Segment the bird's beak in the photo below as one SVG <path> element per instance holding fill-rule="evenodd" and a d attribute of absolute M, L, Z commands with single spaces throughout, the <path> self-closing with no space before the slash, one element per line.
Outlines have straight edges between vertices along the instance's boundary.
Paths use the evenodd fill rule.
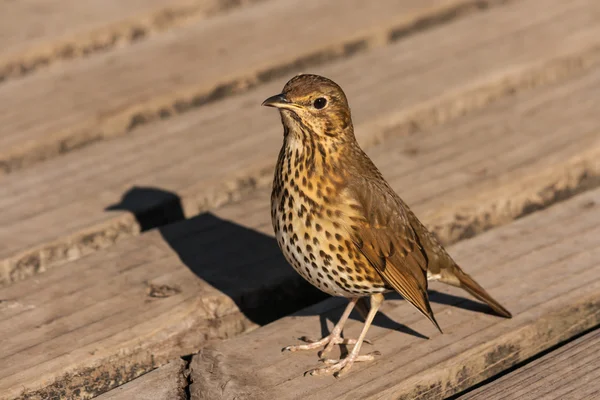
<path fill-rule="evenodd" d="M 282 93 L 270 97 L 265 100 L 262 104 L 262 106 L 265 106 L 285 109 L 289 109 L 298 108 L 293 103 L 289 101 L 285 95 Z"/>

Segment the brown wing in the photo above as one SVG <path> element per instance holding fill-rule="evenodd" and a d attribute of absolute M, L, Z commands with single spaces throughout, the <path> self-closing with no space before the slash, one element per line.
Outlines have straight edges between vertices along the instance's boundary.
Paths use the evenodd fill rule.
<path fill-rule="evenodd" d="M 346 228 L 351 236 L 355 245 L 379 273 L 385 281 L 428 318 L 441 331 L 430 308 L 427 291 L 427 257 L 419 242 L 419 238 L 411 225 L 407 216 L 406 207 L 396 194 L 383 180 L 375 179 L 361 179 L 348 186 L 346 194 L 349 198 L 351 211 L 351 221 Z"/>

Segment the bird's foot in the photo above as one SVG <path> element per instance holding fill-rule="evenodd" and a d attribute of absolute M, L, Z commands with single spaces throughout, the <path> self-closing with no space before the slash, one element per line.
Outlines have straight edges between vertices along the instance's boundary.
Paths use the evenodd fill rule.
<path fill-rule="evenodd" d="M 327 365 L 306 371 L 305 375 L 309 374 L 312 376 L 319 376 L 333 374 L 333 376 L 337 378 L 347 373 L 351 368 L 354 362 L 358 362 L 373 361 L 376 356 L 380 355 L 380 352 L 376 351 L 365 355 L 358 355 L 352 352 L 345 358 L 340 360 L 328 359 L 322 361 Z"/>
<path fill-rule="evenodd" d="M 357 343 L 357 339 L 343 338 L 341 337 L 341 333 L 334 330 L 331 334 L 319 340 L 315 340 L 305 337 L 298 338 L 308 344 L 294 345 L 283 348 L 282 351 L 290 351 L 292 352 L 304 350 L 311 350 L 318 349 L 325 346 L 323 350 L 318 354 L 322 358 L 332 350 L 335 345 L 354 345 Z M 372 344 L 367 339 L 362 342 Z"/>

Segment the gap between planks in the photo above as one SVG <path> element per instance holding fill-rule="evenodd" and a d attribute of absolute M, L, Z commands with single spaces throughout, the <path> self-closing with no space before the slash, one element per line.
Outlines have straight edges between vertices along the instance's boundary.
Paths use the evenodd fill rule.
<path fill-rule="evenodd" d="M 198 20 L 262 0 L 231 1 L 227 0 L 187 0 L 171 2 L 167 7 L 163 0 L 132 0 L 125 2 L 114 0 L 102 1 L 32 0 L 25 2 L 5 2 L 0 20 L 0 83 L 11 79 L 20 78 L 47 68 L 58 62 L 90 57 L 95 54 L 138 43 L 152 35 L 198 22 Z"/>
<path fill-rule="evenodd" d="M 128 212 L 120 212 L 116 215 L 102 211 L 108 206 L 119 202 L 122 195 L 134 186 L 149 187 L 172 193 L 158 198 L 150 196 L 132 201 L 136 213 L 152 212 L 161 213 L 172 200 L 181 201 L 182 218 L 241 197 L 258 186 L 267 186 L 281 138 L 281 128 L 274 114 L 258 108 L 259 100 L 281 89 L 282 81 L 223 103 L 214 105 L 126 137 L 88 148 L 7 176 L 2 183 L 10 195 L 0 200 L 0 221 L 5 233 L 0 233 L 1 282 L 12 282 L 44 271 L 53 264 L 76 259 L 139 232 L 141 227 Z M 530 1 L 510 5 L 468 18 L 357 58 L 322 68 L 325 75 L 339 78 L 350 96 L 360 143 L 389 143 L 390 138 L 413 133 L 415 144 L 422 131 L 481 108 L 511 94 L 584 74 L 598 64 L 600 29 L 596 23 L 584 30 L 582 22 L 588 20 L 589 11 L 560 2 L 557 9 L 536 14 L 540 20 L 515 20 L 514 15 L 531 15 L 525 11 L 539 3 Z M 569 14 L 560 7 L 573 7 Z M 593 180 L 594 168 L 587 171 Z M 441 43 L 440 49 L 430 43 Z M 201 126 L 205 133 L 197 134 Z M 363 69 L 374 73 L 365 75 Z"/>
<path fill-rule="evenodd" d="M 186 392 L 188 384 L 188 378 L 187 363 L 181 359 L 176 359 L 161 367 L 131 381 L 121 386 L 115 388 L 94 398 L 98 400 L 184 400 L 188 399 Z"/>
<path fill-rule="evenodd" d="M 56 267 L 35 278 L 0 289 L 0 335 L 4 351 L 0 364 L 0 393 L 42 398 L 79 392 L 87 397 L 101 393 L 179 356 L 194 352 L 208 339 L 228 337 L 249 330 L 319 299 L 319 294 L 286 265 L 271 234 L 267 189 L 246 200 L 191 219 L 148 232 L 72 263 Z M 389 180 L 428 226 L 439 226 L 437 232 L 446 243 L 506 221 L 555 200 L 554 196 L 540 195 L 549 191 L 564 192 L 566 196 L 581 189 L 582 179 L 600 169 L 595 101 L 600 83 L 600 71 L 593 71 L 576 80 L 519 94 L 467 118 L 422 134 L 418 142 L 412 137 L 401 137 L 372 149 L 371 154 Z M 487 250 L 476 264 L 486 265 Z M 575 103 L 579 106 L 565 109 L 563 105 Z"/>
<path fill-rule="evenodd" d="M 404 301 L 397 299 L 385 303 L 382 312 L 387 318 L 376 320 L 367 337 L 373 340 L 373 345 L 363 348 L 364 352 L 378 350 L 382 353 L 374 362 L 355 364 L 349 374 L 339 379 L 331 377 L 304 377 L 303 372 L 317 364 L 317 352 L 283 353 L 279 350 L 302 336 L 317 337 L 332 327 L 326 321 L 336 321 L 345 305 L 336 299 L 331 299 L 235 339 L 209 345 L 191 360 L 193 400 L 248 399 L 319 399 L 328 398 L 351 399 L 441 399 L 467 388 L 575 335 L 600 324 L 600 215 L 600 189 L 596 189 L 545 210 L 453 246 L 450 250 L 457 262 L 513 313 L 513 319 L 504 319 L 488 313 L 487 307 L 466 299 L 466 291 L 432 282 L 432 307 L 445 333 L 441 335 L 432 328 L 430 323 Z M 355 317 L 346 324 L 345 337 L 357 337 L 362 326 L 362 318 Z M 429 335 L 428 340 L 417 334 Z"/>
<path fill-rule="evenodd" d="M 455 399 L 459 400 L 568 400 L 591 399 L 597 398 L 600 394 L 600 327 L 554 350 L 540 358 L 515 370 L 504 376 Z"/>

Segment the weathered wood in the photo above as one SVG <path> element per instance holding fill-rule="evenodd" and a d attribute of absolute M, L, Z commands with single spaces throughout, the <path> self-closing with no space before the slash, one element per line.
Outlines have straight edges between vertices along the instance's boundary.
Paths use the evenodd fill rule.
<path fill-rule="evenodd" d="M 486 385 L 460 397 L 459 400 L 570 400 L 591 399 L 600 398 L 600 329 L 595 330 L 510 373 Z"/>
<path fill-rule="evenodd" d="M 238 196 L 249 188 L 268 185 L 281 138 L 281 128 L 274 111 L 258 108 L 260 101 L 281 89 L 284 79 L 238 97 L 205 107 L 172 120 L 142 128 L 129 136 L 101 143 L 7 176 L 2 182 L 4 196 L 0 196 L 0 271 L 0 283 L 11 282 L 45 270 L 54 263 L 77 258 L 139 232 L 140 226 L 125 212 L 104 212 L 105 207 L 119 202 L 122 195 L 133 186 L 150 186 L 179 194 L 186 217 Z M 536 0 L 516 3 L 465 19 L 346 61 L 316 70 L 336 79 L 344 86 L 350 99 L 360 143 L 367 145 L 391 137 L 418 132 L 482 107 L 503 96 L 545 83 L 583 74 L 597 64 L 600 53 L 594 46 L 600 41 L 600 25 L 588 23 L 590 11 L 562 1 L 540 2 Z M 173 197 L 148 196 L 135 204 L 135 211 L 160 213 Z M 419 145 L 420 133 L 397 143 L 410 155 Z M 422 155 L 405 157 L 418 163 Z M 545 129 L 552 131 L 555 125 L 548 125 Z M 495 122 L 496 130 L 503 126 Z"/>
<path fill-rule="evenodd" d="M 103 52 L 118 46 L 131 43 L 158 32 L 190 23 L 202 17 L 232 8 L 249 1 L 207 0 L 184 0 L 165 2 L 161 0 L 131 0 L 124 2 L 117 0 L 92 1 L 88 0 L 42 0 L 8 1 L 4 0 L 1 5 L 2 11 L 0 15 L 0 82 L 13 77 L 19 77 L 62 60 L 84 57 L 96 52 Z"/>
<path fill-rule="evenodd" d="M 345 398 L 368 399 L 443 399 L 583 331 L 600 324 L 600 188 L 459 244 L 450 249 L 456 260 L 513 313 L 514 318 L 510 320 L 487 314 L 484 306 L 465 299 L 466 293 L 456 288 L 433 284 L 432 307 L 445 334 L 441 335 L 413 307 L 400 300 L 388 301 L 382 312 L 387 318 L 377 319 L 368 336 L 375 343 L 364 350 L 382 352 L 373 363 L 356 363 L 349 375 L 339 379 L 304 377 L 303 372 L 317 364 L 316 352 L 282 353 L 281 348 L 297 341 L 299 336 L 318 337 L 329 328 L 326 321 L 338 318 L 345 305 L 335 299 L 330 300 L 237 338 L 205 347 L 191 362 L 192 399 L 334 399 Z M 345 337 L 357 337 L 363 321 L 350 320 L 345 329 Z"/>
<path fill-rule="evenodd" d="M 260 190 L 241 203 L 235 203 L 194 218 L 151 231 L 71 263 L 52 268 L 38 277 L 0 289 L 0 341 L 0 392 L 10 398 L 24 392 L 34 398 L 47 398 L 54 394 L 81 392 L 88 396 L 102 392 L 135 377 L 175 357 L 195 352 L 208 339 L 232 336 L 286 314 L 320 297 L 285 263 L 271 235 L 268 190 Z M 505 99 L 485 111 L 417 136 L 395 136 L 369 152 L 393 185 L 428 225 L 433 226 L 447 243 L 544 206 L 581 189 L 600 173 L 600 151 L 595 98 L 600 86 L 600 70 L 563 85 L 541 88 Z M 139 202 L 170 197 L 164 191 L 135 189 L 122 201 L 125 209 Z M 181 218 L 183 213 L 173 194 L 168 217 Z M 155 216 L 142 214 L 137 217 L 143 226 Z M 493 187 L 494 196 L 482 193 Z M 578 107 L 563 107 L 577 101 Z"/>
<path fill-rule="evenodd" d="M 187 400 L 185 389 L 188 383 L 186 375 L 186 363 L 181 359 L 177 359 L 130 382 L 109 391 L 97 397 L 98 400 Z"/>
<path fill-rule="evenodd" d="M 301 8 L 293 0 L 267 1 L 177 29 L 168 34 L 155 36 L 132 47 L 116 48 L 112 51 L 66 64 L 59 68 L 6 83 L 0 87 L 0 104 L 6 105 L 0 112 L 0 165 L 10 170 L 59 154 L 106 137 L 126 134 L 138 125 L 197 107 L 270 79 L 294 67 L 300 67 L 352 54 L 387 42 L 395 32 L 418 30 L 420 21 L 443 22 L 469 10 L 478 10 L 477 4 L 495 4 L 503 0 L 382 0 L 375 3 L 360 0 L 304 1 Z M 327 26 L 327 36 L 323 36 L 322 26 Z M 335 14 L 336 24 L 329 23 Z"/>

